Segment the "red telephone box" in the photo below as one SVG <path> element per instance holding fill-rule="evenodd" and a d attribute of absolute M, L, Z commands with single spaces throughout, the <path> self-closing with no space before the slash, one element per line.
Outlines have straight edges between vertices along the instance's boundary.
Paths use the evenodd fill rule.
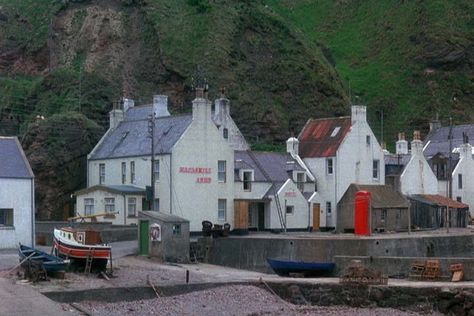
<path fill-rule="evenodd" d="M 370 235 L 369 226 L 369 213 L 370 201 L 371 197 L 370 192 L 366 191 L 359 191 L 355 193 L 354 214 L 354 233 L 357 235 Z"/>

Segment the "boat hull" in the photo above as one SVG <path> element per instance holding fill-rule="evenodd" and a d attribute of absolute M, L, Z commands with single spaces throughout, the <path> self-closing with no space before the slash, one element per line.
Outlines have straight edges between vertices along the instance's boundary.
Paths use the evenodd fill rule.
<path fill-rule="evenodd" d="M 51 255 L 39 250 L 29 247 L 20 244 L 19 250 L 19 254 L 20 262 L 24 260 L 25 258 L 29 257 L 28 260 L 37 261 L 41 262 L 43 266 L 47 273 L 64 272 L 67 268 L 69 264 L 69 261 L 60 258 L 56 256 Z M 29 256 L 34 253 L 30 258 Z"/>
<path fill-rule="evenodd" d="M 281 276 L 288 276 L 293 273 L 296 274 L 303 274 L 306 276 L 330 276 L 335 268 L 335 263 L 317 262 L 289 261 L 273 259 L 267 258 L 267 261 L 272 269 L 276 272 L 275 273 Z"/>

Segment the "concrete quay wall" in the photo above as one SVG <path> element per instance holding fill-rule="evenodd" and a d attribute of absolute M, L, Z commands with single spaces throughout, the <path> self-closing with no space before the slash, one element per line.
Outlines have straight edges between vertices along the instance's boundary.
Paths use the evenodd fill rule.
<path fill-rule="evenodd" d="M 308 238 L 285 236 L 246 237 L 234 237 L 211 239 L 201 238 L 198 243 L 205 249 L 207 262 L 214 264 L 263 272 L 271 271 L 265 258 L 276 258 L 286 260 L 295 260 L 319 262 L 333 262 L 336 256 L 396 257 L 453 257 L 474 258 L 474 234 L 465 234 L 467 235 L 421 236 L 400 237 L 396 235 L 392 238 L 385 236 L 381 238 L 371 237 L 354 238 L 340 237 Z"/>

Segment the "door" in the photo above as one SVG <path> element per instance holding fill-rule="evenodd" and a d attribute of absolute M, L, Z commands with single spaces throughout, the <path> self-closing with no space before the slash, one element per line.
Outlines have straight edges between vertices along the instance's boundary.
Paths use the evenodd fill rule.
<path fill-rule="evenodd" d="M 320 226 L 320 204 L 313 204 L 313 223 L 312 227 L 313 231 L 318 231 Z"/>
<path fill-rule="evenodd" d="M 141 255 L 145 256 L 149 254 L 149 221 L 147 220 L 141 220 L 140 222 L 139 231 L 140 235 L 139 240 L 139 247 L 140 255 Z"/>
<path fill-rule="evenodd" d="M 263 203 L 258 203 L 258 229 L 259 231 L 263 231 L 265 228 L 265 204 Z"/>

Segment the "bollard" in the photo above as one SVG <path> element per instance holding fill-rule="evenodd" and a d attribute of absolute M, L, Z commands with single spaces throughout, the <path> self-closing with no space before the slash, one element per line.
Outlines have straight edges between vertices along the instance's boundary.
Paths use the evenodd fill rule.
<path fill-rule="evenodd" d="M 186 270 L 186 284 L 190 283 L 189 282 L 189 270 Z"/>

